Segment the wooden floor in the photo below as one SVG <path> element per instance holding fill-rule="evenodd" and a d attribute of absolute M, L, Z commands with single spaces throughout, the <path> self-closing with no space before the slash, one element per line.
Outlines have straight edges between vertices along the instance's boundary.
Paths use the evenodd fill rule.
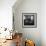
<path fill-rule="evenodd" d="M 11 40 L 6 40 L 6 42 L 2 43 L 0 46 L 16 46 L 15 43 L 15 39 Z"/>

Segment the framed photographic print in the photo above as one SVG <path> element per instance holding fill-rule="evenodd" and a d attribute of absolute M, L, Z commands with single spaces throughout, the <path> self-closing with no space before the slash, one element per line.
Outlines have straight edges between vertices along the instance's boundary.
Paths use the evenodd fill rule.
<path fill-rule="evenodd" d="M 22 27 L 27 27 L 28 29 L 28 27 L 32 28 L 36 28 L 37 26 L 37 13 L 22 13 Z"/>

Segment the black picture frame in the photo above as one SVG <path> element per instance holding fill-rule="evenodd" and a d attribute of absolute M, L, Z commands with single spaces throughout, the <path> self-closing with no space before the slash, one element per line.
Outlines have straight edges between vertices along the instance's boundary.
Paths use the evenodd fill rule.
<path fill-rule="evenodd" d="M 29 28 L 36 28 L 37 26 L 37 13 L 22 13 L 22 27 Z"/>

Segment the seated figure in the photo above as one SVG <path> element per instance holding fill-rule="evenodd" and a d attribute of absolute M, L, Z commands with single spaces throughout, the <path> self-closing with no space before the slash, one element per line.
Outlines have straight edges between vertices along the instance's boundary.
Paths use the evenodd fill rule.
<path fill-rule="evenodd" d="M 22 33 L 17 33 L 16 32 L 15 37 L 16 46 L 22 46 Z"/>

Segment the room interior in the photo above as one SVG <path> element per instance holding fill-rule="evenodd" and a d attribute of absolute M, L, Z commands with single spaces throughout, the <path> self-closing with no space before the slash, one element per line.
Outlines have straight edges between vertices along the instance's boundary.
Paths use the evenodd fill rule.
<path fill-rule="evenodd" d="M 46 4 L 45 6 L 46 2 L 45 0 L 11 0 L 13 1 L 9 0 L 8 1 L 4 0 L 5 1 L 1 0 L 0 2 L 0 46 L 46 46 L 46 35 L 45 37 L 46 33 L 46 27 L 45 29 L 46 25 L 46 20 L 45 22 L 46 18 L 46 12 L 45 14 L 46 10 Z M 35 16 L 33 18 L 34 22 L 33 26 L 34 25 L 33 27 L 30 23 L 30 27 L 28 23 L 28 26 L 25 26 L 24 23 L 24 19 L 25 19 L 24 15 L 30 17 L 31 19 L 31 16 Z"/>

